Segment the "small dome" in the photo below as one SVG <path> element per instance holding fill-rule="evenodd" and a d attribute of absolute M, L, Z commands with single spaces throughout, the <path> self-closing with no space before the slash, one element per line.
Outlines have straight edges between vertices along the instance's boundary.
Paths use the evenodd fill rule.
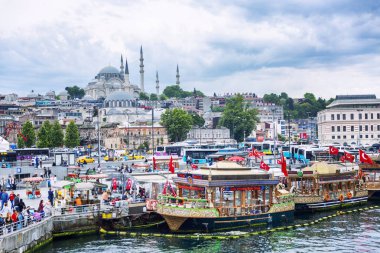
<path fill-rule="evenodd" d="M 103 68 L 99 71 L 98 75 L 99 73 L 99 75 L 102 74 L 119 74 L 120 72 L 121 71 L 116 68 L 112 66 L 108 66 Z"/>
<path fill-rule="evenodd" d="M 116 91 L 107 96 L 108 97 L 104 100 L 107 101 L 120 101 L 135 100 L 135 98 L 130 93 L 122 91 Z"/>

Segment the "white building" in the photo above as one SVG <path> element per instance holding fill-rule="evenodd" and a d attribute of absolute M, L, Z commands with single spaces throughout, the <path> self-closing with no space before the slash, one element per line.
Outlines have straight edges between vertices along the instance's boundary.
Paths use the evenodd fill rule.
<path fill-rule="evenodd" d="M 345 144 L 345 143 L 350 144 L 369 145 L 380 142 L 380 99 L 376 99 L 376 95 L 340 95 L 324 110 L 319 112 L 317 117 L 318 123 L 318 137 L 322 145 L 323 144 L 330 144 L 334 143 Z"/>
<path fill-rule="evenodd" d="M 187 139 L 190 140 L 194 140 L 198 141 L 199 144 L 207 144 L 220 143 L 224 143 L 228 144 L 237 142 L 235 140 L 231 140 L 230 135 L 230 131 L 228 128 L 222 127 L 223 128 L 218 128 L 214 129 L 210 128 L 195 128 L 191 129 L 187 135 Z"/>

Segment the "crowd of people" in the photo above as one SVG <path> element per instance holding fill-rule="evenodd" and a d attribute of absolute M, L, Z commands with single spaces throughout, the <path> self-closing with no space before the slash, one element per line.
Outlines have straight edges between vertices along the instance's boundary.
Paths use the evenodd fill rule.
<path fill-rule="evenodd" d="M 42 218 L 46 216 L 50 216 L 52 212 L 52 207 L 50 201 L 45 202 L 41 200 L 37 209 L 26 205 L 21 197 L 20 199 L 20 194 L 15 194 L 13 190 L 9 193 L 5 190 L 1 190 L 0 193 L 1 206 L 0 213 L 0 235 L 12 232 L 21 229 L 31 223 L 41 221 Z"/>

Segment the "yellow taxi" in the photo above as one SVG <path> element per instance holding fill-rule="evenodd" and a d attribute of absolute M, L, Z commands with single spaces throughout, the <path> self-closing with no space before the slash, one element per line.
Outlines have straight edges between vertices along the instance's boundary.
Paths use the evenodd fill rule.
<path fill-rule="evenodd" d="M 81 157 L 77 158 L 76 162 L 79 163 L 77 162 L 82 163 L 94 163 L 95 161 L 96 160 L 92 157 L 86 156 L 79 156 Z"/>
<path fill-rule="evenodd" d="M 133 155 L 128 155 L 128 160 L 141 160 L 145 159 L 145 156 L 140 155 L 136 155 L 132 154 Z"/>

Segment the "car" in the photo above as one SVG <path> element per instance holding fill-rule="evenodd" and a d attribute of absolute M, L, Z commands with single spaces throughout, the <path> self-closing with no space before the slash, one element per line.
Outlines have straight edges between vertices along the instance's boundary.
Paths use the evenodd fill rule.
<path fill-rule="evenodd" d="M 95 161 L 96 160 L 92 157 L 86 156 L 79 156 L 81 157 L 77 158 L 76 162 L 79 163 L 77 162 L 82 163 L 94 163 Z"/>
<path fill-rule="evenodd" d="M 145 156 L 140 155 L 136 155 L 132 154 L 133 155 L 128 155 L 128 160 L 141 160 L 145 159 Z"/>

